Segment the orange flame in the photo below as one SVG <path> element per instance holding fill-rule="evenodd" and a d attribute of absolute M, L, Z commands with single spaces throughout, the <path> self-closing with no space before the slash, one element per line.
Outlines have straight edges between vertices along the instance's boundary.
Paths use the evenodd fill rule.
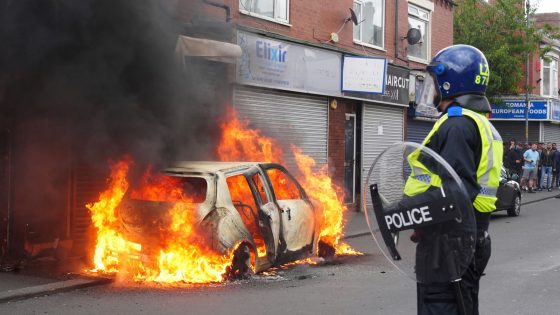
<path fill-rule="evenodd" d="M 326 165 L 319 169 L 319 171 L 314 171 L 315 162 L 313 158 L 302 153 L 298 146 L 292 145 L 292 153 L 296 161 L 299 172 L 298 180 L 310 198 L 316 202 L 316 206 L 320 206 L 323 215 L 319 239 L 334 248 L 337 254 L 361 254 L 355 251 L 347 244 L 339 242 L 343 232 L 343 219 L 347 209 L 343 202 L 343 194 L 341 189 L 333 182 L 328 174 Z M 284 163 L 283 151 L 278 141 L 262 134 L 260 130 L 249 128 L 249 122 L 240 120 L 235 111 L 230 108 L 227 112 L 226 119 L 221 123 L 222 137 L 217 152 L 219 159 L 225 161 L 254 160 L 253 161 Z M 296 191 L 295 187 L 290 187 L 288 182 L 284 182 L 282 175 L 271 172 L 267 174 L 275 185 L 275 194 L 287 196 L 279 199 L 293 199 L 292 194 Z"/>
<path fill-rule="evenodd" d="M 222 131 L 221 140 L 217 149 L 217 155 L 223 161 L 249 161 L 272 162 L 283 160 L 283 152 L 281 148 L 274 139 L 262 135 L 259 129 L 250 129 L 248 121 L 239 119 L 236 113 L 232 108 L 227 108 L 224 121 L 219 125 Z"/>
<path fill-rule="evenodd" d="M 130 192 L 130 198 L 167 204 L 167 226 L 159 232 L 162 240 L 151 260 L 147 262 L 142 255 L 142 244 L 126 239 L 120 231 L 120 223 L 117 213 L 118 207 L 129 188 L 127 176 L 133 163 L 130 157 L 111 165 L 111 172 L 107 190 L 101 193 L 98 202 L 88 205 L 97 234 L 97 241 L 94 256 L 94 271 L 99 272 L 119 273 L 137 281 L 150 281 L 162 283 L 205 283 L 222 281 L 223 277 L 232 261 L 233 252 L 223 255 L 214 251 L 210 246 L 198 224 L 195 212 L 196 202 L 199 198 L 194 191 L 185 191 L 178 179 L 167 176 L 153 175 L 150 167 L 144 174 L 139 187 Z M 298 179 L 322 215 L 319 240 L 335 248 L 336 254 L 360 254 L 341 241 L 344 214 L 347 210 L 342 201 L 342 190 L 334 184 L 328 174 L 326 165 L 314 172 L 315 162 L 310 156 L 304 154 L 294 145 L 291 150 L 297 163 L 299 174 Z M 258 129 L 250 129 L 248 121 L 241 121 L 231 108 L 221 126 L 222 138 L 216 152 L 222 161 L 244 161 L 248 160 L 283 163 L 284 153 L 278 142 L 271 138 L 263 135 Z M 293 199 L 298 197 L 293 195 L 297 189 L 282 174 L 271 171 L 268 175 L 275 187 L 276 195 L 282 199 Z M 251 191 L 245 191 L 237 181 L 246 179 L 233 176 L 227 180 L 232 200 L 252 200 Z M 266 256 L 266 247 L 255 222 L 245 222 L 254 238 L 258 257 Z M 309 263 L 310 259 L 300 261 Z M 251 214 L 241 216 L 249 218 Z"/>
<path fill-rule="evenodd" d="M 116 210 L 128 188 L 127 175 L 132 162 L 129 158 L 112 165 L 109 188 L 101 194 L 98 202 L 87 205 L 91 212 L 93 223 L 97 231 L 97 241 L 94 258 L 95 272 L 102 272 L 130 274 L 134 280 L 153 281 L 163 283 L 183 282 L 188 283 L 205 283 L 222 281 L 222 277 L 232 260 L 232 253 L 222 255 L 213 251 L 207 244 L 197 227 L 193 201 L 184 192 L 173 178 L 152 175 L 150 168 L 144 175 L 142 185 L 131 193 L 132 198 L 157 201 L 172 201 L 168 214 L 170 223 L 165 232 L 164 241 L 154 262 L 147 264 L 139 259 L 130 259 L 140 257 L 142 245 L 127 240 L 119 231 L 119 225 Z"/>
<path fill-rule="evenodd" d="M 314 172 L 315 163 L 314 159 L 309 156 L 302 153 L 299 147 L 292 145 L 291 149 L 296 161 L 298 168 L 301 173 L 298 180 L 310 197 L 317 202 L 318 206 L 322 208 L 322 214 L 323 216 L 320 231 L 319 239 L 335 248 L 336 254 L 340 255 L 345 254 L 359 254 L 359 252 L 353 250 L 348 244 L 339 242 L 343 232 L 344 222 L 344 215 L 347 210 L 342 198 L 343 194 L 341 188 L 334 184 L 328 173 L 328 165 L 323 165 L 318 171 Z"/>

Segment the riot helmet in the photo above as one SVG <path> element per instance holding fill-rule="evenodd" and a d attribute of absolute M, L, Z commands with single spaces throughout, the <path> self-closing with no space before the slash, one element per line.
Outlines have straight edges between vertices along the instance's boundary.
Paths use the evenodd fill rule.
<path fill-rule="evenodd" d="M 491 107 L 485 95 L 489 81 L 490 73 L 487 61 L 483 53 L 475 47 L 467 45 L 452 45 L 438 52 L 426 69 L 427 73 L 420 95 L 419 106 L 433 106 L 439 109 L 440 103 L 444 100 L 450 99 L 461 106 L 479 112 L 491 112 Z"/>

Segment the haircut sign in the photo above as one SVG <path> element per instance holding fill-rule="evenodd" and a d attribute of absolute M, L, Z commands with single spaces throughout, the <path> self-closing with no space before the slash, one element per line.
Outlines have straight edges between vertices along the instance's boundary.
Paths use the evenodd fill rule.
<path fill-rule="evenodd" d="M 501 104 L 496 104 L 492 105 L 491 119 L 510 119 L 514 120 L 519 119 L 525 119 L 525 107 L 526 101 L 506 101 Z M 548 117 L 548 107 L 546 101 L 530 101 L 529 105 L 528 120 L 546 120 Z"/>

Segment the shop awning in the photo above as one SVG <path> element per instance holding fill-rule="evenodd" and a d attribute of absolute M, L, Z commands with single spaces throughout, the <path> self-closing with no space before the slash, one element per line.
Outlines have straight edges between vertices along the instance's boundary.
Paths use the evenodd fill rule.
<path fill-rule="evenodd" d="M 201 57 L 216 61 L 230 63 L 235 63 L 237 58 L 241 57 L 242 53 L 241 46 L 231 43 L 199 38 L 195 38 L 181 35 L 178 37 L 175 53 L 182 64 L 185 56 Z"/>

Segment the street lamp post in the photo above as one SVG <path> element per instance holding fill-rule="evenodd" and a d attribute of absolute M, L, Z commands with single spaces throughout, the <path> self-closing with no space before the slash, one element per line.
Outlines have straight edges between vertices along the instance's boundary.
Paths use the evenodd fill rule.
<path fill-rule="evenodd" d="M 526 100 L 525 109 L 525 143 L 529 143 L 528 136 L 529 124 L 528 124 L 529 102 L 529 79 L 530 55 L 529 51 L 527 51 L 526 60 L 526 69 L 525 84 L 526 82 L 525 89 L 525 102 Z M 530 0 L 526 0 L 526 23 L 527 29 L 529 28 L 530 24 L 529 18 L 530 8 Z"/>

